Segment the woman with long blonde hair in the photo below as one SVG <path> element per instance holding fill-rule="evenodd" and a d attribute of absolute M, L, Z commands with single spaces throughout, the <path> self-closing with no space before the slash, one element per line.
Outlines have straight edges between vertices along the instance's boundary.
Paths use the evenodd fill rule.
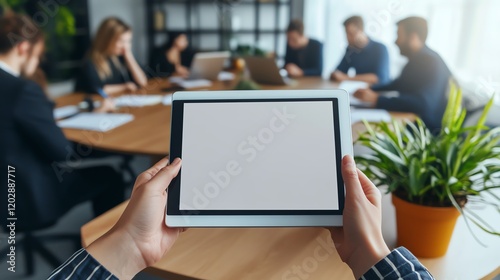
<path fill-rule="evenodd" d="M 76 91 L 81 91 L 89 93 L 97 93 L 100 89 L 110 95 L 122 92 L 134 92 L 140 87 L 146 86 L 147 82 L 147 78 L 144 72 L 137 62 L 131 50 L 132 40 L 132 31 L 130 27 L 121 20 L 117 18 L 112 17 L 104 20 L 101 24 L 96 34 L 86 61 L 82 68 L 80 74 L 77 78 L 76 87 Z"/>

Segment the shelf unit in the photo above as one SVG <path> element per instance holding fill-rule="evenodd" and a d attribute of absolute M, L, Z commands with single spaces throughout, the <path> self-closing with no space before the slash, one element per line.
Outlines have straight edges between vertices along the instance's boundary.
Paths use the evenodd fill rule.
<path fill-rule="evenodd" d="M 262 40 L 273 39 L 272 47 L 268 47 L 265 51 L 274 51 L 278 57 L 282 57 L 286 46 L 286 27 L 292 16 L 292 0 L 241 0 L 231 4 L 233 12 L 231 18 L 226 20 L 232 22 L 236 9 L 248 19 L 240 23 L 238 29 L 234 26 L 230 29 L 225 28 L 219 13 L 218 4 L 225 1 L 209 0 L 146 0 L 146 10 L 148 41 L 148 48 L 150 52 L 156 47 L 167 40 L 166 35 L 170 32 L 182 32 L 189 36 L 191 46 L 198 51 L 229 50 L 229 40 L 232 38 L 236 40 L 241 37 L 245 37 L 247 42 L 239 44 L 256 46 Z M 166 16 L 164 28 L 160 29 L 155 28 L 155 15 L 159 10 Z M 214 13 L 210 27 L 202 22 L 203 17 L 210 17 L 210 13 Z M 204 45 L 208 40 L 213 44 L 208 47 Z M 268 25 L 264 28 L 261 23 L 263 19 Z M 178 26 L 171 26 L 172 21 Z M 174 20 L 168 17 L 179 19 Z"/>

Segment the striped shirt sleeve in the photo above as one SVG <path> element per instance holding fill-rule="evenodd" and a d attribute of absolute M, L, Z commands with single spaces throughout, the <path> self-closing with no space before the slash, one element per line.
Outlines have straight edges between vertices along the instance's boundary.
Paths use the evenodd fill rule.
<path fill-rule="evenodd" d="M 364 280 L 381 279 L 394 279 L 417 280 L 434 280 L 433 276 L 429 272 L 410 251 L 403 247 L 396 248 L 388 255 L 368 270 L 360 279 Z"/>
<path fill-rule="evenodd" d="M 86 250 L 82 248 L 72 255 L 68 260 L 55 270 L 51 274 L 47 280 L 73 279 L 98 279 L 115 280 L 119 279 L 111 273 L 89 254 Z"/>

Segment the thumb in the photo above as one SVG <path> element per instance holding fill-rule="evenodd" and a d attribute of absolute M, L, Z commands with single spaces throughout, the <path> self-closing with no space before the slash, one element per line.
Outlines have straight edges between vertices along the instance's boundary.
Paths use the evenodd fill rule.
<path fill-rule="evenodd" d="M 344 181 L 346 193 L 346 199 L 355 199 L 362 196 L 363 192 L 356 166 L 352 156 L 347 155 L 342 158 L 342 176 Z"/>
<path fill-rule="evenodd" d="M 167 189 L 170 183 L 178 174 L 180 170 L 181 166 L 181 160 L 180 158 L 176 158 L 171 164 L 163 168 L 153 177 L 150 182 L 151 188 L 155 190 L 153 191 L 158 191 L 163 192 Z"/>

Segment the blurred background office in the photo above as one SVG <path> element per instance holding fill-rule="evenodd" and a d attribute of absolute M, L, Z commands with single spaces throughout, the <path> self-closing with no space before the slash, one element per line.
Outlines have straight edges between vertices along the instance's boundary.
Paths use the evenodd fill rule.
<path fill-rule="evenodd" d="M 101 23 L 111 17 L 118 18 L 133 30 L 132 50 L 134 58 L 148 77 L 160 76 L 164 72 L 179 72 L 174 62 L 188 69 L 193 52 L 216 51 L 230 51 L 233 57 L 238 57 L 257 54 L 273 57 L 280 68 L 284 66 L 287 47 L 287 28 L 292 20 L 297 19 L 303 22 L 304 36 L 322 43 L 322 70 L 317 73 L 327 80 L 344 57 L 348 43 L 343 22 L 356 14 L 364 19 L 364 31 L 369 38 L 382 44 L 387 48 L 389 64 L 389 79 L 397 78 L 408 61 L 401 53 L 395 43 L 397 36 L 397 21 L 410 16 L 420 16 L 427 20 L 429 30 L 426 44 L 440 55 L 454 76 L 463 88 L 467 110 L 480 110 L 493 94 L 500 91 L 500 58 L 499 54 L 500 40 L 498 36 L 500 1 L 494 0 L 316 0 L 50 0 L 0 0 L 0 15 L 12 12 L 27 14 L 44 30 L 46 37 L 46 52 L 41 62 L 48 95 L 52 99 L 73 93 L 79 73 L 88 61 L 87 55 Z M 80 227 L 92 218 L 90 202 L 74 208 L 53 227 L 41 233 L 71 232 L 78 235 Z M 24 262 L 23 258 L 18 259 L 19 274 L 9 274 L 5 261 L 0 262 L 0 279 L 45 279 L 54 268 L 37 255 L 35 261 L 36 273 L 28 278 L 22 277 Z M 170 60 L 167 53 L 175 34 L 187 39 L 186 49 L 190 52 L 186 59 L 177 53 L 177 59 Z M 65 259 L 75 251 L 72 243 L 62 243 L 51 246 L 61 260 Z M 130 163 L 133 174 L 143 170 L 150 164 L 147 156 L 134 156 Z M 155 57 L 164 60 L 167 70 L 154 67 Z M 6 235 L 2 232 L 0 238 L 0 251 L 6 246 Z M 137 279 L 150 279 L 153 277 L 140 274 Z M 496 94 L 496 103 L 500 107 L 500 96 Z M 355 75 L 351 68 L 347 74 Z M 133 175 L 127 174 L 125 179 L 130 179 Z M 229 61 L 225 67 L 232 67 Z"/>

